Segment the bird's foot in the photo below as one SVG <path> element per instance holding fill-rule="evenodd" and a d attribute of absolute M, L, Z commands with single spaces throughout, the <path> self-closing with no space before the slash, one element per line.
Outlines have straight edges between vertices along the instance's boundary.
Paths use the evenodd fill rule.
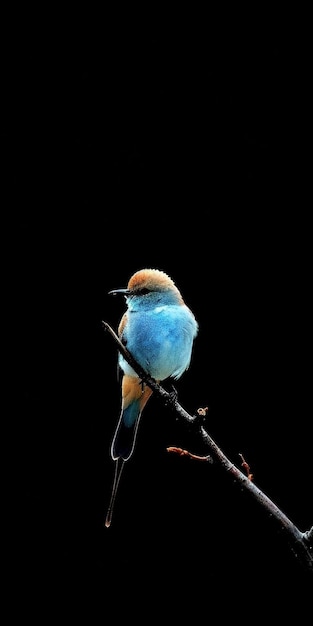
<path fill-rule="evenodd" d="M 141 386 L 142 393 L 144 392 L 147 386 L 147 384 L 144 380 L 140 379 L 140 383 L 139 383 Z M 152 382 L 158 383 L 157 382 L 154 378 L 150 377 Z"/>

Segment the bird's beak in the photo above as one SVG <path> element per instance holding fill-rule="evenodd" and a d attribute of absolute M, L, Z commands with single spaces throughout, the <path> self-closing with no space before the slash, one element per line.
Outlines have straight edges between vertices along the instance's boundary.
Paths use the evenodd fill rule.
<path fill-rule="evenodd" d="M 108 292 L 109 295 L 113 295 L 120 294 L 126 296 L 130 294 L 130 290 L 128 289 L 115 289 Z"/>

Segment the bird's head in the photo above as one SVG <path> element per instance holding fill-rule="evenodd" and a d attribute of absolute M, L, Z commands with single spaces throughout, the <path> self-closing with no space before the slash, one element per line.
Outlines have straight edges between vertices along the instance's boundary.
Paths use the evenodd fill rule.
<path fill-rule="evenodd" d="M 182 297 L 174 282 L 165 272 L 155 269 L 142 269 L 132 275 L 129 281 L 126 289 L 116 289 L 109 292 L 111 294 L 123 294 L 127 299 L 136 297 L 145 298 L 151 298 L 151 296 L 155 299 L 156 295 L 167 295 L 177 303 L 183 303 Z"/>

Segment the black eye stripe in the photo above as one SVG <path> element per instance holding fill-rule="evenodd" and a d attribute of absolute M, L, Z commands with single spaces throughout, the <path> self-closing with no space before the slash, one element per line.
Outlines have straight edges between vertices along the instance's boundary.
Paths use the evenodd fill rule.
<path fill-rule="evenodd" d="M 136 290 L 136 294 L 139 295 L 145 295 L 151 292 L 150 291 L 150 290 L 146 288 L 144 288 Z"/>

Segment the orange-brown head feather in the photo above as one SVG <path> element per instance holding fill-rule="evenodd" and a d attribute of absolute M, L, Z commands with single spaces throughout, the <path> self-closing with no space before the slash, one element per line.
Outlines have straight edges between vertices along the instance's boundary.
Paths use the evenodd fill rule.
<path fill-rule="evenodd" d="M 153 269 L 142 269 L 133 274 L 128 283 L 128 289 L 134 292 L 141 289 L 146 288 L 152 291 L 164 291 L 171 290 L 175 291 L 182 301 L 180 293 L 172 279 L 164 272 L 159 270 Z"/>

